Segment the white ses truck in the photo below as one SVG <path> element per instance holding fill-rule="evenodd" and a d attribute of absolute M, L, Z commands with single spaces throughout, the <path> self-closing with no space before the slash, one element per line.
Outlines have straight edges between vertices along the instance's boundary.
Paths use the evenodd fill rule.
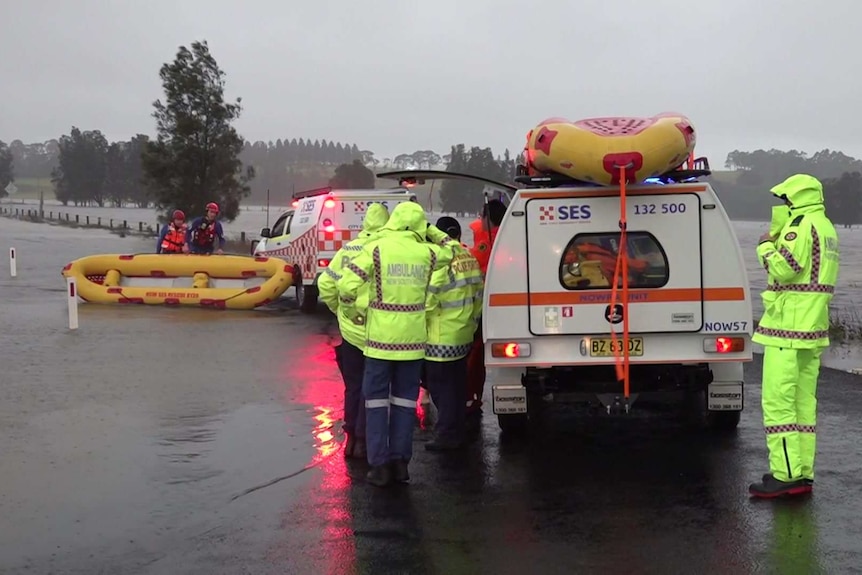
<path fill-rule="evenodd" d="M 318 301 L 317 279 L 341 247 L 358 236 L 367 207 L 373 203 L 379 203 L 391 210 L 401 202 L 416 201 L 416 196 L 406 187 L 390 189 L 357 189 L 345 190 L 326 187 L 297 193 L 293 197 L 292 208 L 279 216 L 272 228 L 263 228 L 260 233 L 261 239 L 252 247 L 252 255 L 282 257 L 294 264 L 294 282 L 298 304 L 303 312 L 310 313 L 316 309 Z"/>
<path fill-rule="evenodd" d="M 743 363 L 751 360 L 752 306 L 744 259 L 730 220 L 711 184 L 696 180 L 710 172 L 703 158 L 691 167 L 639 185 L 595 186 L 556 176 L 517 176 L 524 189 L 497 183 L 513 195 L 493 246 L 484 289 L 483 329 L 486 367 L 520 372 L 520 383 L 492 384 L 492 407 L 504 432 L 526 432 L 548 402 L 580 403 L 602 413 L 628 413 L 635 403 L 671 406 L 699 427 L 724 430 L 737 427 L 743 407 Z M 441 172 L 394 172 L 381 177 L 477 179 L 466 175 Z M 624 226 L 627 259 L 620 258 L 621 230 Z"/>

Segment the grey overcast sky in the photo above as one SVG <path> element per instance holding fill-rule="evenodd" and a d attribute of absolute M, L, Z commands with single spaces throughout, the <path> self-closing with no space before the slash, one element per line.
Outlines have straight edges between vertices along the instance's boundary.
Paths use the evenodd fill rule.
<path fill-rule="evenodd" d="M 112 141 L 154 131 L 151 102 L 162 96 L 158 68 L 175 56 L 178 45 L 204 39 L 227 76 L 227 95 L 243 97 L 244 112 L 236 127 L 250 141 L 300 137 L 354 143 L 381 158 L 428 148 L 444 154 L 454 142 L 520 151 L 530 128 L 547 117 L 644 116 L 671 110 L 688 115 L 698 131 L 698 153 L 708 155 L 714 167 L 722 166 L 728 150 L 776 147 L 810 152 L 829 147 L 862 158 L 860 102 L 862 97 L 860 69 L 862 2 L 849 0 L 477 0 L 2 0 L 0 140 L 34 142 L 58 137 L 75 125 L 83 129 L 100 129 Z"/>

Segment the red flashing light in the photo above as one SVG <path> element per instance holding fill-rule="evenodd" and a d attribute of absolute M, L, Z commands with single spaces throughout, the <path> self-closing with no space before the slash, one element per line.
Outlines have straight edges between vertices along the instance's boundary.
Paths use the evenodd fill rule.
<path fill-rule="evenodd" d="M 336 203 L 335 200 L 331 199 L 326 199 L 324 202 L 324 207 L 327 208 L 334 208 Z"/>
<path fill-rule="evenodd" d="M 299 205 L 299 200 L 294 200 L 291 204 L 291 205 L 293 208 L 297 208 Z"/>
<path fill-rule="evenodd" d="M 324 268 L 329 266 L 330 260 L 326 259 L 319 259 L 317 262 L 318 267 L 322 267 Z"/>
<path fill-rule="evenodd" d="M 501 357 L 510 359 L 522 357 L 529 357 L 531 353 L 531 348 L 530 344 L 521 344 L 513 342 L 508 342 L 506 343 L 494 343 L 491 347 L 492 357 Z"/>
<path fill-rule="evenodd" d="M 715 351 L 718 353 L 731 353 L 744 351 L 744 338 L 722 336 L 715 339 Z"/>
<path fill-rule="evenodd" d="M 331 219 L 327 218 L 325 219 L 324 219 L 322 223 L 323 223 L 325 232 L 331 233 L 335 231 L 335 228 Z"/>

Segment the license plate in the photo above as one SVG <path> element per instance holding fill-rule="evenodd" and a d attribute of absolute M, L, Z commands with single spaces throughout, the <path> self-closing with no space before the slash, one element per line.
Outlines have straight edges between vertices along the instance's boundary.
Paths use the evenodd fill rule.
<path fill-rule="evenodd" d="M 620 355 L 622 355 L 622 337 L 617 340 L 613 338 L 592 338 L 590 348 L 590 357 L 614 357 L 616 348 L 620 350 Z M 643 356 L 643 339 L 639 337 L 629 338 L 628 344 L 629 356 Z"/>
<path fill-rule="evenodd" d="M 492 402 L 494 414 L 515 414 L 527 412 L 527 404 L 526 388 L 520 385 L 501 385 L 492 387 Z"/>
<path fill-rule="evenodd" d="M 711 382 L 708 387 L 708 411 L 741 411 L 743 408 L 743 387 L 742 383 L 734 382 Z"/>

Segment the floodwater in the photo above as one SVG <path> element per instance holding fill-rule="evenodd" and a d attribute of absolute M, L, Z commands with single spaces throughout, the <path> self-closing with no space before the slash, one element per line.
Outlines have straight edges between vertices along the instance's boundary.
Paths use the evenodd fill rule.
<path fill-rule="evenodd" d="M 331 353 L 337 330 L 330 315 L 304 316 L 287 300 L 267 309 L 247 312 L 191 308 L 79 305 L 80 329 L 68 331 L 65 295 L 60 269 L 68 262 L 121 241 L 126 253 L 146 249 L 150 242 L 102 233 L 0 219 L 0 247 L 18 247 L 18 278 L 0 278 L 0 573 L 139 574 L 577 573 L 850 573 L 862 566 L 862 506 L 857 495 L 862 468 L 862 397 L 859 377 L 824 369 L 820 383 L 817 493 L 794 502 L 749 501 L 746 487 L 767 469 L 759 409 L 759 360 L 746 367 L 746 410 L 737 435 L 712 437 L 681 431 L 668 422 L 645 419 L 582 421 L 556 411 L 533 442 L 504 441 L 488 409 L 472 445 L 462 454 L 436 455 L 421 449 L 429 435 L 425 421 L 417 431 L 411 485 L 383 491 L 364 484 L 364 465 L 345 462 L 341 455 L 341 382 Z M 492 370 L 491 381 L 505 378 Z"/>

